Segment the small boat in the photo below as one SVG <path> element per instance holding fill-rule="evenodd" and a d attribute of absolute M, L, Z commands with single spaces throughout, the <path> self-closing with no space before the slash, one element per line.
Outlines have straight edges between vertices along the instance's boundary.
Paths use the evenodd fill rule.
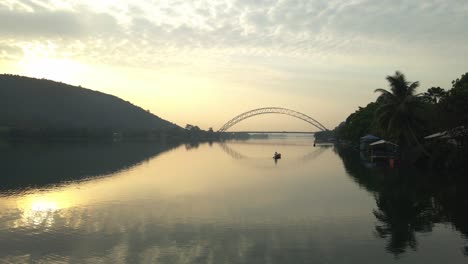
<path fill-rule="evenodd" d="M 275 153 L 273 157 L 276 161 L 276 159 L 281 159 L 281 153 Z"/>

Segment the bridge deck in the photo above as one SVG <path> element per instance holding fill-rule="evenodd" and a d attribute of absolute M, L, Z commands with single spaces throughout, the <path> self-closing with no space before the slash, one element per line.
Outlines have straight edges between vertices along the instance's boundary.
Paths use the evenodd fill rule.
<path fill-rule="evenodd" d="M 243 133 L 260 134 L 314 134 L 317 132 L 312 132 L 294 131 L 229 131 L 223 133 Z"/>

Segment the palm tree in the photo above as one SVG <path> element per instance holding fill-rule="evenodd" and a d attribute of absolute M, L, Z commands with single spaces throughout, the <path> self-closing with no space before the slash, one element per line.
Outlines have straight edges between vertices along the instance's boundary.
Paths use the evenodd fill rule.
<path fill-rule="evenodd" d="M 419 144 L 415 131 L 415 130 L 421 122 L 417 115 L 417 111 L 420 106 L 419 94 L 415 94 L 416 89 L 419 85 L 419 82 L 408 82 L 402 72 L 396 71 L 395 75 L 386 77 L 390 86 L 390 91 L 379 88 L 374 91 L 381 94 L 377 100 L 380 104 L 380 106 L 376 111 L 377 125 L 384 135 L 398 142 L 402 146 L 407 146 L 413 143 Z"/>

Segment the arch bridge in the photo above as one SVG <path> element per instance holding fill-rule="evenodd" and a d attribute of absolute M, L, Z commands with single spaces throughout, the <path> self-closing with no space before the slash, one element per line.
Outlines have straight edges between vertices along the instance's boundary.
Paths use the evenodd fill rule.
<path fill-rule="evenodd" d="M 294 117 L 302 120 L 312 125 L 317 128 L 321 131 L 329 131 L 326 127 L 319 122 L 313 118 L 300 112 L 289 109 L 278 107 L 265 107 L 251 110 L 238 115 L 230 120 L 221 127 L 217 132 L 226 132 L 230 128 L 240 122 L 246 119 L 250 118 L 254 116 L 266 114 L 282 114 Z"/>

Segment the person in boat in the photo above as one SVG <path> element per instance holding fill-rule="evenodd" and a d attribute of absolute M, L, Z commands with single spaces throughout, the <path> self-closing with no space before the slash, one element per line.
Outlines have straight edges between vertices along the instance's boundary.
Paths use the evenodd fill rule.
<path fill-rule="evenodd" d="M 274 157 L 272 158 L 277 159 L 281 158 L 281 154 L 276 152 L 274 153 Z"/>

